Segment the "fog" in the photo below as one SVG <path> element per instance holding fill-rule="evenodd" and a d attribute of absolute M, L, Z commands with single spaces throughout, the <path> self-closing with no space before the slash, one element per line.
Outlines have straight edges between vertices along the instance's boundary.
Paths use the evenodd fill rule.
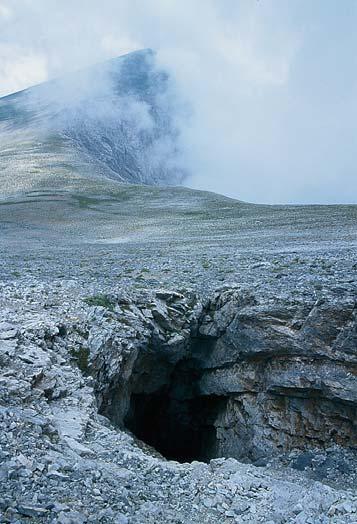
<path fill-rule="evenodd" d="M 357 202 L 356 152 L 357 148 L 356 118 L 357 50 L 357 3 L 331 0 L 219 0 L 148 0 L 144 2 L 136 0 L 71 0 L 0 0 L 0 94 L 4 95 L 50 79 L 55 78 L 136 49 L 151 48 L 156 50 L 158 66 L 167 69 L 171 75 L 172 95 L 177 99 L 176 125 L 180 131 L 181 166 L 190 173 L 184 184 L 195 188 L 206 189 L 251 202 L 342 203 Z M 149 126 L 146 108 L 135 107 L 135 115 L 143 118 L 143 126 Z M 170 155 L 170 148 L 163 147 L 161 154 Z"/>

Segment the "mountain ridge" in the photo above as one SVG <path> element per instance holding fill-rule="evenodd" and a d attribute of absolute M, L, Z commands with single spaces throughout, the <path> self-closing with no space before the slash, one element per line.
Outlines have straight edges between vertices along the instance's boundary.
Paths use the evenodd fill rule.
<path fill-rule="evenodd" d="M 180 183 L 186 175 L 178 162 L 179 153 L 177 145 L 178 133 L 174 123 L 174 117 L 170 103 L 170 80 L 168 74 L 156 66 L 154 52 L 149 49 L 131 53 L 49 82 L 0 98 L 0 150 L 4 176 L 19 178 L 33 177 L 36 186 L 36 178 L 49 176 L 59 162 L 79 164 L 94 176 L 103 176 L 123 182 L 167 185 Z M 37 177 L 31 170 L 31 162 L 38 158 L 36 169 Z M 21 154 L 26 148 L 26 156 Z"/>

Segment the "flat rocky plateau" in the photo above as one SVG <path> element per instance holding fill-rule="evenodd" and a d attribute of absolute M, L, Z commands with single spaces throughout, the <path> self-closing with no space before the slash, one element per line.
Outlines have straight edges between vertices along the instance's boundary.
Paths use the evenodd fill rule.
<path fill-rule="evenodd" d="M 0 204 L 1 243 L 0 272 L 0 521 L 8 523 L 47 522 L 62 524 L 94 522 L 123 524 L 210 523 L 320 524 L 357 522 L 356 462 L 357 348 L 356 292 L 357 286 L 357 206 L 263 206 L 247 204 L 213 194 L 186 189 L 125 185 L 80 174 L 46 179 L 39 169 L 28 187 L 11 192 L 9 179 Z"/>

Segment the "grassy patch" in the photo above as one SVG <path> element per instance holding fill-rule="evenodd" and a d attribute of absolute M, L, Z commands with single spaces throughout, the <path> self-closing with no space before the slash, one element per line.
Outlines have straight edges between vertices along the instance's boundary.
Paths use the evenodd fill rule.
<path fill-rule="evenodd" d="M 89 370 L 89 352 L 88 348 L 81 347 L 79 350 L 75 351 L 72 352 L 73 357 L 75 358 L 78 366 L 81 371 L 85 374 L 87 374 Z"/>
<path fill-rule="evenodd" d="M 82 195 L 72 195 L 72 199 L 76 200 L 79 205 L 80 208 L 88 208 L 92 205 L 100 204 L 103 201 L 97 198 L 93 198 Z"/>
<path fill-rule="evenodd" d="M 209 269 L 211 267 L 211 263 L 207 260 L 202 260 L 202 267 L 205 269 Z"/>
<path fill-rule="evenodd" d="M 92 306 L 100 306 L 105 308 L 111 311 L 114 311 L 114 306 L 108 297 L 109 296 L 103 295 L 96 295 L 94 296 L 85 298 L 84 301 L 87 305 Z"/>

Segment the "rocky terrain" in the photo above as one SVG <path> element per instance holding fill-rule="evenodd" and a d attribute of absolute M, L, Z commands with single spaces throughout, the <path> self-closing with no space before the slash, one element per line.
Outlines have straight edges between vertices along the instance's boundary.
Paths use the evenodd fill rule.
<path fill-rule="evenodd" d="M 251 206 L 211 194 L 181 189 L 117 186 L 114 198 L 112 181 L 96 197 L 89 181 L 85 193 L 63 192 L 59 198 L 44 193 L 9 196 L 0 207 L 3 242 L 1 246 L 1 433 L 1 517 L 4 522 L 179 522 L 356 523 L 356 250 L 356 210 L 354 206 L 325 208 Z"/>
<path fill-rule="evenodd" d="M 264 303 L 239 286 L 224 288 L 202 303 L 193 292 L 137 291 L 132 295 L 122 291 L 76 299 L 78 289 L 72 281 L 34 287 L 24 308 L 24 289 L 11 283 L 2 285 L 1 360 L 1 415 L 2 419 L 1 452 L 2 509 L 4 522 L 124 522 L 355 522 L 357 497 L 355 493 L 356 471 L 352 445 L 356 443 L 352 372 L 344 371 L 343 352 L 352 360 L 356 326 L 349 299 L 335 310 L 339 300 L 316 301 L 309 312 L 302 313 L 301 304 L 276 301 L 266 313 Z M 285 453 L 286 466 L 268 463 L 277 453 Z M 335 321 L 327 330 L 320 321 L 333 313 Z M 153 449 L 126 432 L 126 427 L 157 449 Z M 315 348 L 306 353 L 313 337 Z M 166 462 L 157 450 L 172 460 Z M 241 462 L 221 456 L 245 459 Z"/>
<path fill-rule="evenodd" d="M 210 193 L 183 188 L 125 184 L 98 152 L 91 158 L 80 138 L 59 133 L 53 142 L 32 136 L 24 142 L 24 126 L 11 114 L 13 98 L 0 109 L 8 121 L 1 134 L 0 271 L 0 522 L 156 524 L 247 523 L 284 524 L 349 524 L 357 522 L 357 442 L 356 419 L 357 393 L 357 261 L 357 206 L 269 206 L 248 204 Z"/>

